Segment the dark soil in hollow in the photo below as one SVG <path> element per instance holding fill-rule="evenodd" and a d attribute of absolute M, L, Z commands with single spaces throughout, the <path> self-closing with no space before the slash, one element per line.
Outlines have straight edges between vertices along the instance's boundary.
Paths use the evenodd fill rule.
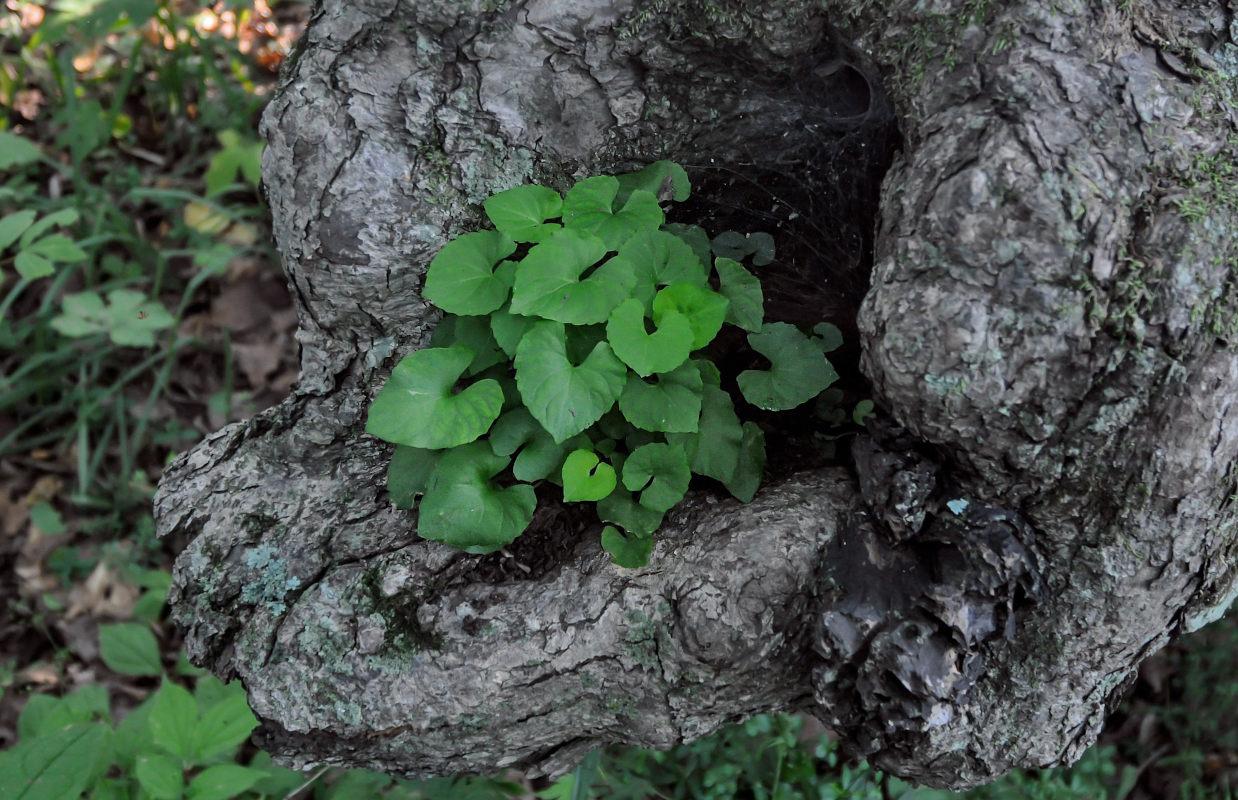
<path fill-rule="evenodd" d="M 803 125 L 813 133 L 810 144 L 790 149 L 772 133 L 768 141 L 752 142 L 743 159 L 681 158 L 694 186 L 691 198 L 668 208 L 668 221 L 700 225 L 711 237 L 727 231 L 772 234 L 776 250 L 773 262 L 760 267 L 744 264 L 762 281 L 767 321 L 795 322 L 806 332 L 824 320 L 841 329 L 845 344 L 827 356 L 841 378 L 831 387 L 842 391 L 840 406 L 849 415 L 856 402 L 869 396 L 868 384 L 859 371 L 857 311 L 869 284 L 881 182 L 901 141 L 892 107 L 870 72 L 836 53 L 821 65 L 806 67 L 810 79 L 799 80 L 795 92 L 812 91 L 828 98 Z M 745 332 L 728 325 L 709 349 L 742 420 L 756 421 L 765 431 L 767 454 L 764 482 L 846 459 L 848 435 L 832 438 L 853 426 L 833 426 L 816 415 L 813 402 L 793 411 L 766 412 L 743 401 L 735 377 L 744 370 L 769 368 L 769 362 L 747 344 Z M 576 541 L 601 529 L 591 504 L 556 501 L 557 486 L 542 486 L 537 489 L 539 505 L 528 531 L 505 549 L 485 557 L 465 556 L 456 579 L 491 582 L 536 579 L 559 566 Z M 712 479 L 694 478 L 693 487 L 725 493 Z"/>

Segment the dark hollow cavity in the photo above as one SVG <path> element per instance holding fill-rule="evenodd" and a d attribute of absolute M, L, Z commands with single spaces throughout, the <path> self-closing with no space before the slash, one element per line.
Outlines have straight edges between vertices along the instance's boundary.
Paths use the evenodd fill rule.
<path fill-rule="evenodd" d="M 747 64 L 733 51 L 692 53 L 697 70 L 689 77 L 679 73 L 655 78 L 674 108 L 711 124 L 695 124 L 701 133 L 682 143 L 670 157 L 684 166 L 693 182 L 692 197 L 668 208 L 668 221 L 700 225 L 713 237 L 725 231 L 769 233 L 775 240 L 775 260 L 761 268 L 748 265 L 762 282 L 767 320 L 798 323 L 806 330 L 824 320 L 839 326 L 846 344 L 827 356 L 841 377 L 834 387 L 842 390 L 845 410 L 870 394 L 860 370 L 856 313 L 869 284 L 881 182 L 901 142 L 893 107 L 872 70 L 847 46 L 830 39 L 799 68 L 773 74 L 762 66 Z M 813 402 L 793 411 L 766 412 L 745 403 L 734 379 L 742 370 L 770 366 L 747 345 L 744 332 L 727 325 L 708 352 L 718 365 L 741 418 L 758 422 L 766 433 L 767 459 L 763 483 L 839 460 L 847 444 L 833 454 L 828 437 L 838 430 L 816 416 Z M 597 536 L 601 528 L 591 504 L 563 503 L 556 486 L 538 486 L 538 507 L 528 531 L 501 551 L 485 556 L 461 555 L 444 576 L 447 584 L 537 579 L 558 567 L 580 537 Z M 718 483 L 697 476 L 692 487 L 727 493 Z M 636 162 L 616 168 L 616 172 L 643 167 Z"/>
<path fill-rule="evenodd" d="M 902 141 L 893 107 L 873 71 L 845 47 L 832 43 L 814 63 L 786 74 L 750 79 L 736 102 L 732 117 L 697 138 L 683 163 L 693 182 L 692 197 L 670 210 L 671 221 L 701 225 L 713 237 L 725 231 L 771 233 L 775 243 L 775 258 L 768 266 L 748 266 L 761 281 L 767 320 L 797 323 L 806 331 L 819 322 L 831 322 L 842 331 L 845 345 L 827 356 L 841 377 L 832 387 L 841 390 L 843 407 L 848 410 L 871 393 L 859 369 L 858 309 L 870 283 L 881 183 Z M 766 481 L 831 462 L 827 425 L 815 414 L 812 403 L 792 411 L 768 413 L 744 403 L 734 380 L 743 370 L 768 368 L 769 362 L 747 345 L 746 333 L 727 325 L 710 349 L 742 418 L 759 422 L 767 436 Z M 760 118 L 793 116 L 781 129 L 760 126 Z"/>

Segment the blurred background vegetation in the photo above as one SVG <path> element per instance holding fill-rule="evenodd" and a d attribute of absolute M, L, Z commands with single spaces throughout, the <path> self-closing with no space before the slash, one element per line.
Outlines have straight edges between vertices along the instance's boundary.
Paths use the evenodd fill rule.
<path fill-rule="evenodd" d="M 535 785 L 518 774 L 411 782 L 357 770 L 287 771 L 247 742 L 255 722 L 238 685 L 226 685 L 187 664 L 165 612 L 171 560 L 185 542 L 155 540 L 150 503 L 163 464 L 210 432 L 279 402 L 297 379 L 296 319 L 270 242 L 268 215 L 259 187 L 258 117 L 311 10 L 308 2 L 136 0 L 0 0 L 0 384 L 0 798 L 472 798 L 913 798 L 939 800 L 957 795 L 912 787 L 844 758 L 829 735 L 804 717 L 760 716 L 666 753 L 617 748 L 593 754 L 569 776 Z M 1206 798 L 1235 796 L 1238 779 L 1237 626 L 1229 618 L 1177 643 L 1147 663 L 1099 745 L 1072 769 L 1021 772 L 965 796 L 981 798 Z"/>

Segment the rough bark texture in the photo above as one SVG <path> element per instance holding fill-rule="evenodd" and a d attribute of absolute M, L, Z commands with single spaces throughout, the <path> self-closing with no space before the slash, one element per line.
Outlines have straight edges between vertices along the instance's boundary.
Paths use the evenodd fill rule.
<path fill-rule="evenodd" d="M 1238 374 L 1236 317 L 1238 5 L 1233 0 L 1109 3 L 954 0 L 719 2 L 325 0 L 267 116 L 264 173 L 284 262 L 301 311 L 304 379 L 285 404 L 212 436 L 166 470 L 156 507 L 161 532 L 195 536 L 177 563 L 174 603 L 192 661 L 245 682 L 267 746 L 288 764 L 352 764 L 414 775 L 513 766 L 553 775 L 604 741 L 663 747 L 761 710 L 810 709 L 883 768 L 938 786 L 965 787 L 1017 768 L 1071 762 L 1090 744 L 1138 663 L 1170 639 L 1218 617 L 1238 592 L 1235 517 Z M 362 434 L 366 407 L 398 356 L 423 344 L 437 317 L 417 293 L 427 260 L 454 234 L 477 223 L 478 201 L 527 178 L 552 183 L 668 157 L 777 165 L 778 155 L 810 148 L 835 75 L 841 37 L 881 69 L 898 109 L 906 146 L 884 182 L 872 282 L 859 315 L 864 369 L 885 419 L 851 449 L 855 469 L 815 469 L 765 487 L 749 506 L 694 493 L 670 517 L 646 570 L 618 570 L 589 535 L 522 580 L 481 580 L 481 560 L 417 538 L 412 517 L 387 505 L 383 478 L 389 447 Z"/>

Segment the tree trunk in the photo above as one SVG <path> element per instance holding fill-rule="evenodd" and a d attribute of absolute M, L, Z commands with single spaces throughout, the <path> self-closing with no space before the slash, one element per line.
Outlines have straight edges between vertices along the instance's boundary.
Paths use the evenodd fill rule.
<path fill-rule="evenodd" d="M 193 662 L 244 681 L 267 748 L 286 764 L 347 764 L 418 776 L 509 767 L 555 775 L 607 741 L 663 748 L 760 711 L 810 710 L 882 769 L 936 786 L 966 788 L 1020 767 L 1067 764 L 1088 748 L 1140 662 L 1176 635 L 1216 619 L 1238 593 L 1235 558 L 1238 220 L 1238 4 L 1234 0 L 834 2 L 478 0 L 323 0 L 265 118 L 264 174 L 280 250 L 300 312 L 304 378 L 286 403 L 212 436 L 166 470 L 156 504 L 160 532 L 194 537 L 175 565 L 174 610 Z M 797 268 L 843 319 L 872 276 L 857 317 L 863 368 L 882 416 L 850 449 L 849 463 L 788 472 L 746 505 L 698 490 L 668 516 L 647 569 L 612 566 L 594 535 L 478 557 L 417 538 L 413 515 L 389 507 L 384 474 L 391 447 L 363 433 L 367 405 L 399 356 L 424 345 L 437 317 L 417 291 L 429 258 L 458 231 L 480 224 L 478 203 L 493 192 L 530 180 L 554 185 L 667 157 L 693 165 L 693 177 L 791 175 L 809 189 L 799 200 L 826 214 L 791 233 L 867 221 L 841 262 Z M 883 90 L 896 108 L 903 146 L 884 180 L 877 217 L 861 196 L 880 174 L 847 178 L 828 156 L 858 142 L 888 155 Z M 815 206 L 832 180 L 856 180 L 833 205 Z M 869 173 L 885 166 L 881 155 L 858 160 Z"/>

